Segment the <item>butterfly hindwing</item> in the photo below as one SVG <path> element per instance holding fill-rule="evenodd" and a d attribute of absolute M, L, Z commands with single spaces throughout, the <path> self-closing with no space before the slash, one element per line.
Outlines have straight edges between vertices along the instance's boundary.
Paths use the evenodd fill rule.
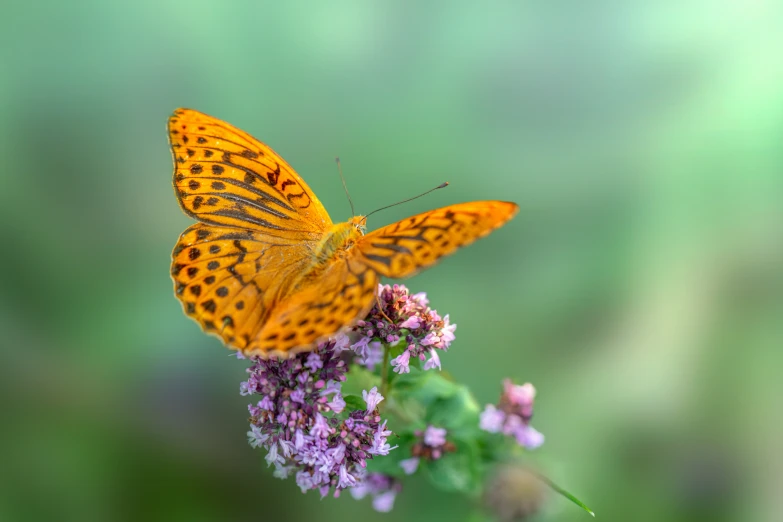
<path fill-rule="evenodd" d="M 220 120 L 190 109 L 177 109 L 168 120 L 169 138 L 175 167 L 174 184 L 178 199 L 184 211 L 204 223 L 254 229 L 264 229 L 275 235 L 323 233 L 332 224 L 327 212 L 312 191 L 288 164 L 269 147 L 246 133 Z"/>
<path fill-rule="evenodd" d="M 206 332 L 220 336 L 227 345 L 243 350 L 253 343 L 265 321 L 310 263 L 306 245 L 298 241 L 269 237 L 262 233 L 228 227 L 217 227 L 196 223 L 182 234 L 173 254 L 172 271 L 176 294 L 187 314 L 198 322 Z"/>
<path fill-rule="evenodd" d="M 368 266 L 382 276 L 394 278 L 408 277 L 422 269 L 435 263 L 442 257 L 450 254 L 484 236 L 501 226 L 516 214 L 518 206 L 513 203 L 498 201 L 479 201 L 452 205 L 413 216 L 369 233 L 361 238 L 355 246 L 360 256 Z"/>
<path fill-rule="evenodd" d="M 257 344 L 250 347 L 251 353 L 270 354 L 285 356 L 308 347 L 320 340 L 336 333 L 343 328 L 366 316 L 375 301 L 375 294 L 378 284 L 378 275 L 360 261 L 351 256 L 336 259 L 322 271 L 313 274 L 313 279 L 303 280 L 303 287 L 272 313 L 258 335 Z"/>

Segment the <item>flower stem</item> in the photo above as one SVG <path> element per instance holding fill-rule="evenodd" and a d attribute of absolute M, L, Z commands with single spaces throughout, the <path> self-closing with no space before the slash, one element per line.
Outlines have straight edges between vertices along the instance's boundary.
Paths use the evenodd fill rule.
<path fill-rule="evenodd" d="M 387 393 L 388 385 L 388 371 L 390 359 L 390 347 L 385 343 L 383 343 L 384 350 L 383 363 L 381 369 L 381 388 L 380 393 L 385 397 Z"/>

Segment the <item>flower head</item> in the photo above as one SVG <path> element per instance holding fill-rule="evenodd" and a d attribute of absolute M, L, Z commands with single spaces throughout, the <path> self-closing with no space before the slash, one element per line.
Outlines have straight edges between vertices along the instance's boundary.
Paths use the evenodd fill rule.
<path fill-rule="evenodd" d="M 424 366 L 425 370 L 441 368 L 440 359 L 435 350 L 446 351 L 455 338 L 454 333 L 456 325 L 450 323 L 448 314 L 444 319 L 436 311 L 429 308 L 429 303 L 424 293 L 411 294 L 404 285 L 379 285 L 378 298 L 380 309 L 377 302 L 365 320 L 359 321 L 353 330 L 359 337 L 350 347 L 358 355 L 358 362 L 372 369 L 381 361 L 382 351 L 380 341 L 392 346 L 404 341 L 407 347 L 399 356 L 392 360 L 395 373 L 409 373 L 411 358 L 425 360 L 427 354 L 431 356 Z"/>
<path fill-rule="evenodd" d="M 339 339 L 322 343 L 310 353 L 302 353 L 286 360 L 250 358 L 252 365 L 248 370 L 248 380 L 240 385 L 240 392 L 245 395 L 260 395 L 261 399 L 248 407 L 252 419 L 248 439 L 252 447 L 265 447 L 267 464 L 275 467 L 275 476 L 284 478 L 293 473 L 297 484 L 303 492 L 317 488 L 325 496 L 333 487 L 337 495 L 341 489 L 354 487 L 360 482 L 367 460 L 388 454 L 393 448 L 386 441 L 391 432 L 376 410 L 383 398 L 375 388 L 362 392 L 368 408 L 337 416 L 347 407 L 341 393 L 341 386 L 346 377 L 347 366 L 339 356 L 338 340 L 346 347 L 345 340 Z"/>
<path fill-rule="evenodd" d="M 530 421 L 533 415 L 533 404 L 536 393 L 534 386 L 528 382 L 522 385 L 515 385 L 510 379 L 504 379 L 503 384 L 503 391 L 497 406 L 488 403 L 480 416 L 479 426 L 482 430 L 492 433 L 501 433 L 513 437 L 520 445 L 533 450 L 543 444 L 544 436 L 530 425 Z"/>
<path fill-rule="evenodd" d="M 435 427 L 430 425 L 425 429 L 423 436 L 423 440 L 425 444 L 432 447 L 436 447 L 444 445 L 446 442 L 446 429 L 440 428 Z"/>
<path fill-rule="evenodd" d="M 407 474 L 415 472 L 419 459 L 432 460 L 438 460 L 444 453 L 456 451 L 456 446 L 447 440 L 447 430 L 430 425 L 424 430 L 418 430 L 414 433 L 419 439 L 414 444 L 412 448 L 413 457 L 417 459 L 415 463 L 411 462 L 401 461 L 400 465 Z"/>
<path fill-rule="evenodd" d="M 388 512 L 392 509 L 397 494 L 402 490 L 402 484 L 392 477 L 378 473 L 368 473 L 353 487 L 349 490 L 352 496 L 356 499 L 361 499 L 367 496 L 371 496 L 373 508 L 379 512 Z"/>

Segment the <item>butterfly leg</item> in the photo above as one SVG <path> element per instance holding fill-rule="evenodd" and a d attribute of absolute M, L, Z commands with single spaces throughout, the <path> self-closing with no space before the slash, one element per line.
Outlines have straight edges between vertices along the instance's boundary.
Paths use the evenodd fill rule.
<path fill-rule="evenodd" d="M 393 322 L 384 312 L 382 306 L 380 302 L 378 293 L 376 291 L 375 296 L 375 298 L 379 312 L 390 324 L 394 324 L 394 320 Z"/>

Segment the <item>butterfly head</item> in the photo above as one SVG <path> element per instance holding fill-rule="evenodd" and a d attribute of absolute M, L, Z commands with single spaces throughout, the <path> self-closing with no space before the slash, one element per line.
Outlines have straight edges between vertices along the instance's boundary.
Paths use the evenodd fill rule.
<path fill-rule="evenodd" d="M 355 216 L 350 218 L 349 222 L 355 229 L 359 231 L 362 236 L 366 233 L 366 216 Z"/>

